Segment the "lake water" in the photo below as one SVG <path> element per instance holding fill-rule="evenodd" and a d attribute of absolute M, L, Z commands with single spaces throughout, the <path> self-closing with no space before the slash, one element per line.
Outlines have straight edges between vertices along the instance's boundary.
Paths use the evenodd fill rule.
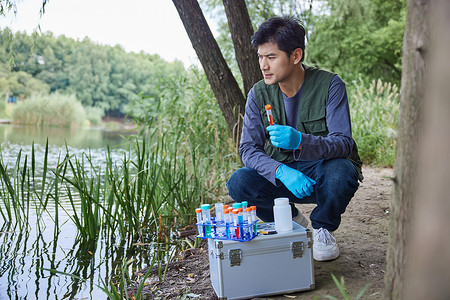
<path fill-rule="evenodd" d="M 45 211 L 39 211 L 37 203 L 30 205 L 28 225 L 22 228 L 7 225 L 4 218 L 0 214 L 0 299 L 107 299 L 106 295 L 100 288 L 104 283 L 120 281 L 119 275 L 123 262 L 130 259 L 135 260 L 126 268 L 130 274 L 149 264 L 149 254 L 152 250 L 150 246 L 134 246 L 135 241 L 123 241 L 111 238 L 111 234 L 100 234 L 100 238 L 93 244 L 85 245 L 76 238 L 77 229 L 69 216 L 77 206 L 71 207 L 68 202 L 64 205 L 66 198 L 61 199 L 63 209 L 50 204 Z M 78 157 L 82 157 L 84 153 L 89 153 L 94 165 L 100 165 L 105 161 L 106 146 L 110 145 L 112 158 L 118 161 L 122 158 L 128 144 L 121 133 L 87 129 L 40 128 L 8 125 L 0 125 L 0 137 L 2 161 L 8 170 L 13 169 L 20 151 L 23 162 L 26 155 L 31 160 L 31 146 L 34 142 L 36 161 L 36 169 L 42 173 L 46 141 L 48 137 L 49 148 L 48 166 L 49 170 L 54 169 L 67 150 Z M 59 226 L 55 227 L 55 217 L 57 211 Z M 81 278 L 81 280 L 62 273 L 71 274 Z M 47 269 L 56 270 L 60 273 L 54 274 Z M 0 201 L 0 208 L 4 209 L 3 201 Z M 40 219 L 37 214 L 43 215 Z"/>

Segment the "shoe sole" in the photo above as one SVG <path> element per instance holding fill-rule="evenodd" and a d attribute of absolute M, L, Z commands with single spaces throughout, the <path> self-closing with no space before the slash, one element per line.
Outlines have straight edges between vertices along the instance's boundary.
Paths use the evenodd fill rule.
<path fill-rule="evenodd" d="M 336 253 L 330 256 L 323 256 L 319 254 L 316 254 L 313 249 L 313 256 L 314 260 L 319 261 L 331 261 L 337 259 L 340 255 L 339 251 Z"/>

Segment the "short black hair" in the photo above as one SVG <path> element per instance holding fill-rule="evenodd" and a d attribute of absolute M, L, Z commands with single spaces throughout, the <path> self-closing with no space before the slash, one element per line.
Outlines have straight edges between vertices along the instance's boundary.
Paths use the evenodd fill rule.
<path fill-rule="evenodd" d="M 252 45 L 256 48 L 263 44 L 270 42 L 277 44 L 278 48 L 289 56 L 295 49 L 300 48 L 302 49 L 303 53 L 301 61 L 304 61 L 305 37 L 305 29 L 300 23 L 298 19 L 292 16 L 283 16 L 281 17 L 274 17 L 262 23 L 252 37 L 251 40 Z"/>

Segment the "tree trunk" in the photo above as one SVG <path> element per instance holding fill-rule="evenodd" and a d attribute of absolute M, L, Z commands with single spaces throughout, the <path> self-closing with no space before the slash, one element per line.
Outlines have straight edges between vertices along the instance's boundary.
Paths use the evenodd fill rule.
<path fill-rule="evenodd" d="M 423 299 L 450 299 L 450 200 L 450 182 L 448 176 L 450 169 L 450 103 L 449 99 L 450 91 L 449 79 L 450 75 L 450 63 L 448 54 L 450 47 L 450 2 L 446 0 L 435 0 L 431 9 L 431 43 L 429 59 L 429 75 L 427 79 L 426 105 L 424 107 L 424 133 L 421 143 L 418 168 L 419 185 L 418 201 L 415 207 L 414 219 L 409 257 L 414 258 L 409 262 L 410 267 L 407 271 L 406 293 L 404 299 L 418 300 Z"/>
<path fill-rule="evenodd" d="M 248 12 L 246 4 L 244 0 L 223 0 L 223 3 L 235 51 L 236 58 L 243 80 L 245 95 L 247 95 L 249 91 L 255 83 L 262 79 L 262 74 L 259 65 L 256 51 L 251 44 L 251 38 L 254 32 L 253 27 Z"/>
<path fill-rule="evenodd" d="M 202 66 L 227 123 L 229 131 L 231 132 L 234 141 L 238 144 L 242 125 L 241 119 L 245 109 L 245 99 L 239 86 L 227 64 L 214 37 L 211 32 L 198 3 L 196 0 L 172 0 L 175 6 L 181 19 Z"/>
<path fill-rule="evenodd" d="M 416 201 L 417 165 L 419 137 L 422 123 L 421 117 L 424 97 L 424 76 L 426 69 L 425 58 L 429 45 L 429 27 L 428 14 L 431 0 L 408 0 L 406 24 L 404 38 L 402 68 L 402 91 L 401 95 L 396 158 L 394 169 L 394 185 L 391 206 L 390 226 L 385 281 L 385 299 L 403 299 L 402 294 L 404 290 L 406 265 L 409 260 L 408 254 L 410 233 L 414 205 Z"/>

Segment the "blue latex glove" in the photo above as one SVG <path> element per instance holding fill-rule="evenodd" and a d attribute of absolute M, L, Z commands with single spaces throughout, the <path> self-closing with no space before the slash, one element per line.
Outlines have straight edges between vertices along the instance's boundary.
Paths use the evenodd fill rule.
<path fill-rule="evenodd" d="M 292 150 L 297 149 L 300 145 L 302 136 L 300 132 L 289 126 L 274 124 L 276 125 L 271 125 L 267 127 L 270 137 L 271 141 L 274 146 L 279 148 Z"/>
<path fill-rule="evenodd" d="M 295 169 L 289 167 L 283 164 L 281 164 L 277 169 L 275 177 L 281 181 L 296 197 L 301 198 L 308 196 L 310 196 L 313 191 L 313 186 L 316 182 L 301 172 Z"/>

